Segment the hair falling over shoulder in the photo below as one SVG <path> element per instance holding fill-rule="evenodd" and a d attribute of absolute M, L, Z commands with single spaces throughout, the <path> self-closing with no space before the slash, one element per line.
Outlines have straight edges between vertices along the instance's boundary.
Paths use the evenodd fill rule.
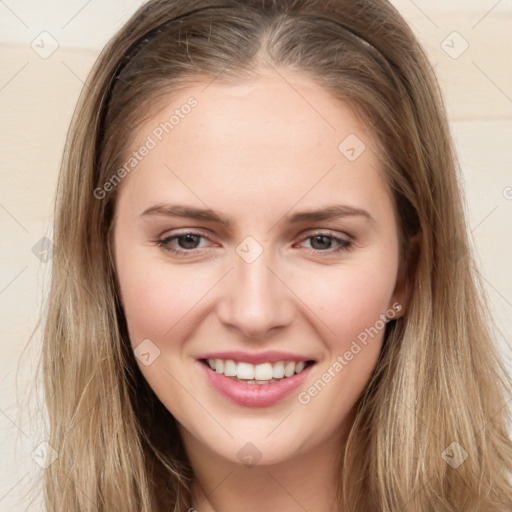
<path fill-rule="evenodd" d="M 130 348 L 112 257 L 110 235 L 115 203 L 115 191 L 99 199 L 95 193 L 122 166 L 121 155 L 135 129 L 164 94 L 205 77 L 228 81 L 255 79 L 264 67 L 284 67 L 309 75 L 337 98 L 352 105 L 377 137 L 399 218 L 403 264 L 407 263 L 412 293 L 406 315 L 390 323 L 376 372 L 359 401 L 354 424 L 345 447 L 339 447 L 339 510 L 345 512 L 512 511 L 510 417 L 506 401 L 511 392 L 510 380 L 499 359 L 483 288 L 476 271 L 468 237 L 456 156 L 453 148 L 441 92 L 427 58 L 408 25 L 387 0 L 151 0 L 142 6 L 107 44 L 87 79 L 70 127 L 61 166 L 55 209 L 54 240 L 56 247 L 45 325 L 42 364 L 49 423 L 49 442 L 60 454 L 43 476 L 47 511 L 88 512 L 188 511 L 192 472 L 173 418 L 144 381 Z M 446 462 L 454 453 L 468 457 L 456 468 Z M 410 241 L 415 237 L 419 242 L 415 251 Z"/>

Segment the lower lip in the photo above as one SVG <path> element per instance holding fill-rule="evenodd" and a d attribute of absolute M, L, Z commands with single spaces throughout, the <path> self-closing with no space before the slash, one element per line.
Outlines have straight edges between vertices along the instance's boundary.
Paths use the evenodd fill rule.
<path fill-rule="evenodd" d="M 282 400 L 288 396 L 302 384 L 311 369 L 314 365 L 310 365 L 301 372 L 291 377 L 285 378 L 277 382 L 269 384 L 248 384 L 236 381 L 212 370 L 205 364 L 198 361 L 210 383 L 218 392 L 236 404 L 249 407 L 264 407 L 272 405 Z"/>

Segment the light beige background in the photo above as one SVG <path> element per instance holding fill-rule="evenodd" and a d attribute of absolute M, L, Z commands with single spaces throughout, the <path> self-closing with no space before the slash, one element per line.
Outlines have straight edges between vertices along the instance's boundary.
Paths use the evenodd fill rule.
<path fill-rule="evenodd" d="M 0 511 L 43 510 L 38 500 L 32 503 L 22 497 L 28 485 L 41 469 L 37 463 L 44 447 L 44 431 L 31 422 L 25 411 L 39 353 L 40 328 L 36 328 L 50 267 L 34 255 L 33 248 L 42 237 L 50 235 L 52 203 L 59 161 L 69 120 L 84 80 L 101 47 L 142 2 L 136 1 L 81 0 L 42 2 L 31 0 L 0 0 L 0 108 L 1 112 L 0 207 L 0 314 L 1 336 L 0 380 Z M 492 309 L 501 332 L 498 337 L 504 356 L 510 369 L 512 328 L 512 86 L 512 0 L 434 0 L 393 0 L 395 4 L 411 25 L 430 56 L 444 91 L 465 181 L 468 217 Z"/>

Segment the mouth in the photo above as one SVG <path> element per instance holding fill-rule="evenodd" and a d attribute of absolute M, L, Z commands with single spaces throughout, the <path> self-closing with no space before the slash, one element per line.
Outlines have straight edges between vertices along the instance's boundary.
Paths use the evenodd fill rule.
<path fill-rule="evenodd" d="M 224 397 L 238 405 L 246 407 L 269 407 L 290 397 L 297 389 L 304 384 L 316 362 L 297 356 L 292 360 L 289 354 L 269 353 L 267 354 L 249 355 L 245 354 L 231 355 L 234 359 L 229 359 L 227 353 L 224 359 L 203 356 L 197 362 L 204 376 L 211 387 Z M 249 363 L 247 359 L 252 359 L 255 364 Z M 245 359 L 245 361 L 240 361 L 235 359 Z"/>
<path fill-rule="evenodd" d="M 315 364 L 315 360 L 285 361 L 265 362 L 257 364 L 241 361 L 236 361 L 232 359 L 199 359 L 200 362 L 214 372 L 230 379 L 236 382 L 252 385 L 266 385 L 275 384 L 288 379 L 303 372 Z"/>

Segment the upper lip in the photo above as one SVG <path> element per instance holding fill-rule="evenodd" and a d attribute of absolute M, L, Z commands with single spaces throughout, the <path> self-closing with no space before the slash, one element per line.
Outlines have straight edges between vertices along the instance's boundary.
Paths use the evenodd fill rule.
<path fill-rule="evenodd" d="M 259 364 L 269 362 L 271 363 L 283 361 L 283 362 L 290 361 L 300 362 L 301 361 L 313 361 L 312 357 L 303 356 L 287 352 L 277 351 L 270 351 L 254 353 L 238 350 L 233 350 L 235 351 L 212 352 L 201 355 L 198 359 L 212 359 L 233 360 L 237 362 L 245 362 L 253 364 Z"/>

